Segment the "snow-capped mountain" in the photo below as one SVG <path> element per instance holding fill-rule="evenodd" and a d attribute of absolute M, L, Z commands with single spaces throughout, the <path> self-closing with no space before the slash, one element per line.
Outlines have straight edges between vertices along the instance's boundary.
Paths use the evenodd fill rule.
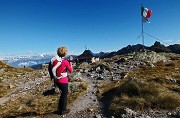
<path fill-rule="evenodd" d="M 50 61 L 53 56 L 56 56 L 53 54 L 40 54 L 42 55 L 31 56 L 27 55 L 29 56 L 8 56 L 0 57 L 0 61 L 1 60 L 5 62 L 14 67 L 29 67 L 45 63 L 48 63 Z M 76 56 L 77 55 L 72 55 L 75 60 Z M 68 54 L 66 58 L 69 58 L 69 56 Z"/>
<path fill-rule="evenodd" d="M 31 56 L 27 55 L 29 56 L 12 56 L 0 57 L 0 60 L 2 60 L 10 65 L 14 67 L 24 67 L 31 66 L 35 65 L 49 62 L 50 60 L 54 55 L 50 54 L 52 55 L 46 54 L 40 54 L 42 55 Z"/>

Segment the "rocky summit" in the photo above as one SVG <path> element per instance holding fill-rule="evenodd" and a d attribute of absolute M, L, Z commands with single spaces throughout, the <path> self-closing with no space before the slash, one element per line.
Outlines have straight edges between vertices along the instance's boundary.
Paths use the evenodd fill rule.
<path fill-rule="evenodd" d="M 151 51 L 139 51 L 120 55 L 115 55 L 110 58 L 106 58 L 93 62 L 85 61 L 73 63 L 74 73 L 68 74 L 69 78 L 68 108 L 70 112 L 64 116 L 60 116 L 56 113 L 59 96 L 61 92 L 53 86 L 53 83 L 50 79 L 47 68 L 48 64 L 43 64 L 40 69 L 36 70 L 28 68 L 14 68 L 1 61 L 0 64 L 0 116 L 3 118 L 17 117 L 16 118 L 28 117 L 45 118 L 57 118 L 61 117 L 72 118 L 168 118 L 166 117 L 175 118 L 179 118 L 180 116 L 180 73 L 180 55 L 173 53 L 166 53 Z"/>
<path fill-rule="evenodd" d="M 180 44 L 177 44 L 166 46 L 157 41 L 151 46 L 149 48 L 148 46 L 144 46 L 140 44 L 134 45 L 128 45 L 128 46 L 123 48 L 119 50 L 118 50 L 116 54 L 121 55 L 121 54 L 125 54 L 134 52 L 138 52 L 144 49 L 153 51 L 158 53 L 160 52 L 175 53 L 180 54 Z"/>

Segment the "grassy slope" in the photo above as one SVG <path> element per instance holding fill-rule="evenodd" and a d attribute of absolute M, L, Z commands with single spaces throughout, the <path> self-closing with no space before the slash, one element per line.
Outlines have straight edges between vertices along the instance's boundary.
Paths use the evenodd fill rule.
<path fill-rule="evenodd" d="M 100 90 L 103 94 L 102 95 L 110 96 L 107 99 L 111 102 L 108 104 L 109 110 L 112 114 L 116 116 L 120 116 L 122 109 L 127 108 L 127 107 L 137 111 L 140 110 L 144 110 L 149 108 L 162 109 L 175 109 L 179 107 L 180 107 L 180 85 L 179 87 L 180 81 L 180 58 L 175 57 L 171 57 L 173 60 L 170 62 L 162 63 L 164 62 L 159 62 L 155 64 L 155 67 L 148 66 L 144 66 L 140 67 L 129 74 L 127 78 L 123 80 L 121 81 L 116 81 L 111 83 L 107 83 L 102 86 L 101 86 Z M 171 78 L 172 80 L 176 80 L 176 82 L 171 81 L 166 78 Z M 135 79 L 129 80 L 128 78 L 134 78 L 134 77 L 139 79 Z"/>
<path fill-rule="evenodd" d="M 53 84 L 52 83 L 51 81 L 47 80 L 39 85 L 34 89 L 28 90 L 24 97 L 23 94 L 19 96 L 17 96 L 12 100 L 8 102 L 3 106 L 0 106 L 0 116 L 11 117 L 24 117 L 28 116 L 30 117 L 35 115 L 40 117 L 47 114 L 53 113 L 58 110 L 57 109 L 58 101 L 60 94 L 59 92 L 54 93 L 56 94 L 44 96 L 43 93 L 48 89 L 47 87 Z M 12 89 L 7 89 L 7 87 L 10 83 L 14 85 L 15 81 L 22 81 L 25 79 L 26 81 L 33 80 L 36 78 L 41 78 L 44 74 L 40 72 L 42 71 L 37 71 L 27 68 L 14 68 L 0 61 L 0 70 L 2 70 L 0 74 L 2 78 L 1 77 L 0 86 L 0 96 L 2 97 L 10 93 L 17 87 L 15 85 Z M 87 84 L 84 81 L 84 84 L 81 84 L 78 88 L 68 95 L 68 105 L 69 105 L 79 96 L 85 92 L 87 88 Z"/>
<path fill-rule="evenodd" d="M 16 100 L 14 101 L 10 101 L 5 105 L 7 106 L 0 109 L 3 111 L 3 116 L 14 117 L 22 117 L 31 116 L 42 117 L 47 115 L 48 114 L 53 114 L 56 110 L 57 112 L 57 107 L 60 94 L 60 93 L 56 91 L 54 94 L 45 96 L 44 97 L 43 93 L 51 83 L 50 81 L 45 81 L 47 82 L 42 83 L 34 90 L 29 90 L 25 97 L 18 96 Z M 79 96 L 85 92 L 87 88 L 87 86 L 86 84 L 82 84 L 75 90 L 71 93 L 68 94 L 68 106 Z"/>
<path fill-rule="evenodd" d="M 18 84 L 16 81 L 15 83 L 16 79 L 17 78 L 21 76 L 26 76 L 24 75 L 30 72 L 33 72 L 33 70 L 29 68 L 16 68 L 12 67 L 1 61 L 0 62 L 0 98 L 6 95 L 12 91 L 16 88 L 16 85 L 15 84 L 19 85 Z"/>

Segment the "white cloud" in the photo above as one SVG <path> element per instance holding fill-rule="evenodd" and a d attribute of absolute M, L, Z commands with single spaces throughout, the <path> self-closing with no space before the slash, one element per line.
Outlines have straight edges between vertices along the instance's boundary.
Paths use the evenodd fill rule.
<path fill-rule="evenodd" d="M 96 53 L 103 52 L 112 52 L 120 50 L 118 49 L 108 49 L 106 50 L 96 50 Z"/>
<path fill-rule="evenodd" d="M 174 41 L 172 40 L 165 40 L 163 42 L 169 43 Z"/>
<path fill-rule="evenodd" d="M 27 66 L 36 65 L 37 63 L 38 62 L 30 61 L 28 62 L 23 62 L 18 64 L 19 67 L 23 66 Z"/>
<path fill-rule="evenodd" d="M 2 56 L 4 54 L 0 52 L 0 56 Z"/>
<path fill-rule="evenodd" d="M 180 40 L 176 40 L 176 43 L 180 43 Z"/>
<path fill-rule="evenodd" d="M 34 53 L 30 50 L 26 52 L 28 53 L 26 54 L 30 54 Z"/>
<path fill-rule="evenodd" d="M 180 44 L 180 40 L 165 40 L 163 41 L 164 45 L 169 46 L 167 45 Z"/>
<path fill-rule="evenodd" d="M 71 51 L 70 50 L 69 55 L 78 55 L 83 53 L 84 52 L 76 51 Z"/>

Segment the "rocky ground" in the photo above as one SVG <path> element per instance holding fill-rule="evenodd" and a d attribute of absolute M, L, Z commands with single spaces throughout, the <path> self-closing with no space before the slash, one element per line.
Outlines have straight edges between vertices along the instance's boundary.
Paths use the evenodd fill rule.
<path fill-rule="evenodd" d="M 122 58 L 115 58 L 111 60 L 102 62 L 102 63 L 90 67 L 85 69 L 81 69 L 77 72 L 76 76 L 84 81 L 88 84 L 88 88 L 84 94 L 80 96 L 76 99 L 69 105 L 70 113 L 69 113 L 64 117 L 69 118 L 114 118 L 114 116 L 110 114 L 106 105 L 110 102 L 109 100 L 111 96 L 105 96 L 103 101 L 98 95 L 102 93 L 98 90 L 104 82 L 119 81 L 120 81 L 127 77 L 129 72 L 133 71 L 135 69 L 140 66 L 148 65 L 152 67 L 154 66 L 153 63 L 161 60 L 165 61 L 169 60 L 163 56 L 158 55 L 155 53 L 151 54 L 152 59 L 147 55 L 143 54 L 145 55 L 140 54 L 139 56 L 135 56 L 136 61 L 130 56 L 132 55 L 126 56 Z M 48 81 L 49 77 L 47 73 L 47 69 L 42 70 L 36 72 L 38 73 L 42 73 L 41 76 L 37 76 L 32 79 L 30 79 L 27 81 L 22 82 L 12 91 L 8 94 L 0 98 L 0 105 L 4 107 L 9 105 L 10 106 L 11 106 L 12 102 L 10 103 L 7 101 L 15 101 L 20 97 L 18 96 L 25 97 L 29 94 L 34 92 L 31 91 L 36 91 L 36 88 L 44 82 Z M 150 109 L 142 111 L 134 111 L 129 108 L 126 108 L 122 113 L 121 117 L 126 118 L 133 118 L 131 117 L 140 118 L 168 118 L 166 117 L 173 118 L 180 118 L 180 111 L 178 110 L 168 110 L 154 109 Z M 38 114 L 33 112 L 29 112 L 15 115 L 16 114 L 10 115 L 6 115 L 8 114 L 8 110 L 3 110 L 3 111 L 0 115 L 1 117 L 8 118 L 34 117 L 39 118 L 56 118 L 63 117 L 56 114 L 56 110 L 53 110 L 44 114 Z M 45 87 L 46 89 L 49 87 Z"/>

